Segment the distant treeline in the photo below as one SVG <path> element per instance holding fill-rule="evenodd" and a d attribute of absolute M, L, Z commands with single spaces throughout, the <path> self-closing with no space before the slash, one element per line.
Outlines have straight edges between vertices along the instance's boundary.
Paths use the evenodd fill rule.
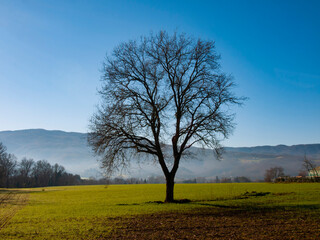
<path fill-rule="evenodd" d="M 151 176 L 145 179 L 139 178 L 125 178 L 119 177 L 104 179 L 96 179 L 92 178 L 86 179 L 81 179 L 80 175 L 77 175 L 66 172 L 65 168 L 58 164 L 51 165 L 50 163 L 45 160 L 34 161 L 33 159 L 24 158 L 20 161 L 12 154 L 8 154 L 4 145 L 0 142 L 0 188 L 20 188 L 37 187 L 56 186 L 79 185 L 90 185 L 113 184 L 130 184 L 165 183 L 165 178 L 162 176 Z M 217 177 L 213 179 L 209 179 L 202 177 L 199 177 L 190 179 L 177 180 L 177 183 L 217 183 L 240 182 L 252 182 L 249 178 L 245 177 L 223 178 L 220 179 Z"/>
<path fill-rule="evenodd" d="M 56 164 L 52 165 L 45 160 L 35 161 L 32 159 L 23 158 L 19 163 L 13 154 L 8 154 L 6 151 L 6 147 L 0 142 L 0 187 L 10 188 L 31 187 L 59 186 L 85 184 L 85 181 L 81 180 L 80 176 L 69 173 L 66 172 L 64 167 L 60 165 Z"/>
<path fill-rule="evenodd" d="M 106 179 L 102 179 L 98 180 L 92 179 L 87 180 L 87 184 L 150 184 L 165 183 L 166 181 L 164 177 L 162 176 L 151 176 L 145 179 L 141 178 L 126 178 L 118 177 Z M 220 179 L 219 177 L 213 178 L 215 179 L 210 178 L 200 177 L 188 179 L 177 179 L 176 183 L 238 183 L 251 182 L 251 181 L 248 177 L 240 176 L 242 177 L 237 177 L 229 178 L 223 177 Z"/>

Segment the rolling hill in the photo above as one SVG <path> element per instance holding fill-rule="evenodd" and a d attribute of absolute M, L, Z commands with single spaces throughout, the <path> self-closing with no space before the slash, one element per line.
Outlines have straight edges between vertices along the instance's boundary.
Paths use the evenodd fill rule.
<path fill-rule="evenodd" d="M 262 179 L 266 169 L 276 166 L 282 166 L 288 175 L 296 175 L 302 167 L 303 158 L 305 154 L 320 166 L 320 144 L 307 144 L 303 145 L 285 146 L 287 145 L 232 148 L 230 147 L 225 148 L 225 152 L 221 161 L 215 160 L 212 150 L 197 148 L 191 148 L 192 155 L 181 162 L 177 175 L 178 178 L 213 177 L 247 176 L 254 180 L 258 179 Z M 62 165 L 70 172 L 79 174 L 83 177 L 99 177 L 99 165 L 86 140 L 87 135 L 83 133 L 56 131 L 50 131 L 42 129 L 31 129 L 27 130 L 7 131 L 0 132 L 0 140 L 7 148 L 9 153 L 13 153 L 19 159 L 25 157 L 40 160 L 44 159 L 48 161 L 52 164 L 57 163 Z M 125 173 L 131 176 L 143 178 L 154 175 L 162 175 L 160 168 L 158 166 L 146 161 L 140 164 L 134 160 L 130 167 L 130 171 Z"/>

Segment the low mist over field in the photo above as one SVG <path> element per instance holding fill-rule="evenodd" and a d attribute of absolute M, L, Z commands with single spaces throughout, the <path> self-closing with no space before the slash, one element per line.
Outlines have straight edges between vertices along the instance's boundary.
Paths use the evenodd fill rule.
<path fill-rule="evenodd" d="M 302 161 L 305 154 L 319 165 L 320 163 L 320 144 L 307 144 L 305 145 L 284 146 L 286 145 L 270 146 L 246 147 L 236 148 L 226 147 L 221 161 L 215 160 L 212 150 L 197 148 L 192 148 L 192 155 L 187 159 L 183 160 L 177 174 L 178 179 L 187 179 L 199 177 L 213 178 L 217 177 L 228 177 L 245 176 L 254 180 L 263 179 L 264 174 L 266 169 L 276 166 L 283 166 L 286 175 L 297 175 L 302 168 Z M 32 129 L 30 130 L 6 131 L 0 132 L 0 140 L 7 148 L 9 153 L 13 153 L 18 159 L 25 157 L 40 160 L 44 159 L 48 161 L 52 164 L 57 163 L 66 167 L 67 171 L 86 177 L 100 177 L 99 170 L 99 165 L 89 146 L 87 144 L 87 135 L 83 133 L 56 131 L 51 131 L 40 129 Z M 123 175 L 134 177 L 145 178 L 152 176 L 162 176 L 161 170 L 157 164 L 152 163 L 139 165 L 136 161 L 133 161 L 130 172 L 123 172 Z M 197 161 L 191 161 L 191 159 L 197 159 Z"/>

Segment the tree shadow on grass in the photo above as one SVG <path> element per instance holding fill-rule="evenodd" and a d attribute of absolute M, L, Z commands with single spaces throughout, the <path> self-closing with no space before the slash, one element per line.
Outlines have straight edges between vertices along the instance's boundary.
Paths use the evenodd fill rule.
<path fill-rule="evenodd" d="M 124 203 L 115 204 L 118 206 L 131 206 L 140 205 L 142 204 L 136 203 L 132 203 L 128 204 Z"/>
<path fill-rule="evenodd" d="M 194 206 L 197 205 L 200 207 L 205 207 L 221 209 L 230 210 L 259 212 L 282 211 L 287 211 L 285 210 L 294 211 L 312 211 L 320 209 L 320 204 L 299 204 L 293 205 L 289 203 L 287 204 L 283 203 L 278 205 L 276 203 L 272 204 L 268 203 L 260 202 L 245 201 L 248 199 L 255 200 L 253 199 L 262 198 L 268 196 L 277 196 L 292 195 L 296 193 L 292 192 L 277 193 L 265 192 L 255 192 L 257 191 L 247 192 L 246 192 L 237 196 L 232 197 L 228 198 L 218 198 L 210 200 L 195 200 L 183 199 L 175 201 L 174 203 L 183 204 L 190 204 Z M 161 201 L 153 201 L 151 202 L 146 202 L 146 204 L 166 204 Z M 233 202 L 231 203 L 227 201 L 233 201 L 236 200 L 243 200 L 239 202 Z"/>
<path fill-rule="evenodd" d="M 119 206 L 131 206 L 136 205 L 153 204 L 166 204 L 165 202 L 161 201 L 147 201 L 149 202 L 140 203 L 142 204 L 136 203 L 129 203 L 131 204 L 121 203 L 115 205 Z M 189 199 L 178 199 L 180 200 L 176 200 L 173 202 L 169 204 L 180 204 L 191 203 L 193 202 Z"/>
<path fill-rule="evenodd" d="M 276 203 L 272 204 L 263 202 L 245 201 L 248 199 L 255 200 L 253 199 L 262 198 L 268 196 L 280 196 L 296 194 L 293 192 L 278 193 L 264 192 L 255 192 L 257 191 L 247 192 L 246 192 L 237 196 L 226 198 L 219 198 L 208 200 L 197 200 L 183 199 L 177 200 L 170 204 L 180 204 L 193 205 L 193 207 L 199 206 L 199 208 L 207 207 L 213 209 L 219 210 L 220 209 L 224 209 L 227 211 L 236 211 L 257 212 L 261 213 L 263 212 L 286 211 L 312 211 L 320 209 L 320 204 L 299 204 L 293 205 L 288 203 L 288 204 L 283 203 L 278 205 Z M 169 204 L 162 201 L 149 201 L 142 203 L 120 203 L 115 205 L 122 206 L 135 206 L 139 205 L 141 206 L 147 204 L 155 205 L 164 204 L 162 205 Z M 240 202 L 236 201 L 233 200 L 240 200 Z"/>

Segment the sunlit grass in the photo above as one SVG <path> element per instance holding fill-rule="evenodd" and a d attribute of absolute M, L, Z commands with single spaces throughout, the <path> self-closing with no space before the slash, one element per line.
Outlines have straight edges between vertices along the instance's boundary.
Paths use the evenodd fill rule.
<path fill-rule="evenodd" d="M 164 211 L 187 211 L 201 207 L 216 207 L 217 211 L 221 211 L 222 207 L 241 208 L 281 208 L 294 210 L 319 212 L 320 202 L 320 184 L 278 184 L 256 183 L 245 183 L 241 184 L 176 184 L 175 189 L 175 199 L 189 199 L 193 201 L 186 204 L 160 204 L 155 202 L 165 200 L 165 185 L 161 184 L 92 186 L 53 187 L 32 189 L 24 189 L 30 192 L 28 204 L 16 214 L 0 232 L 0 239 L 13 239 L 22 237 L 26 239 L 94 239 L 104 235 L 113 229 L 113 224 L 122 224 L 118 217 L 140 214 L 154 213 Z"/>

